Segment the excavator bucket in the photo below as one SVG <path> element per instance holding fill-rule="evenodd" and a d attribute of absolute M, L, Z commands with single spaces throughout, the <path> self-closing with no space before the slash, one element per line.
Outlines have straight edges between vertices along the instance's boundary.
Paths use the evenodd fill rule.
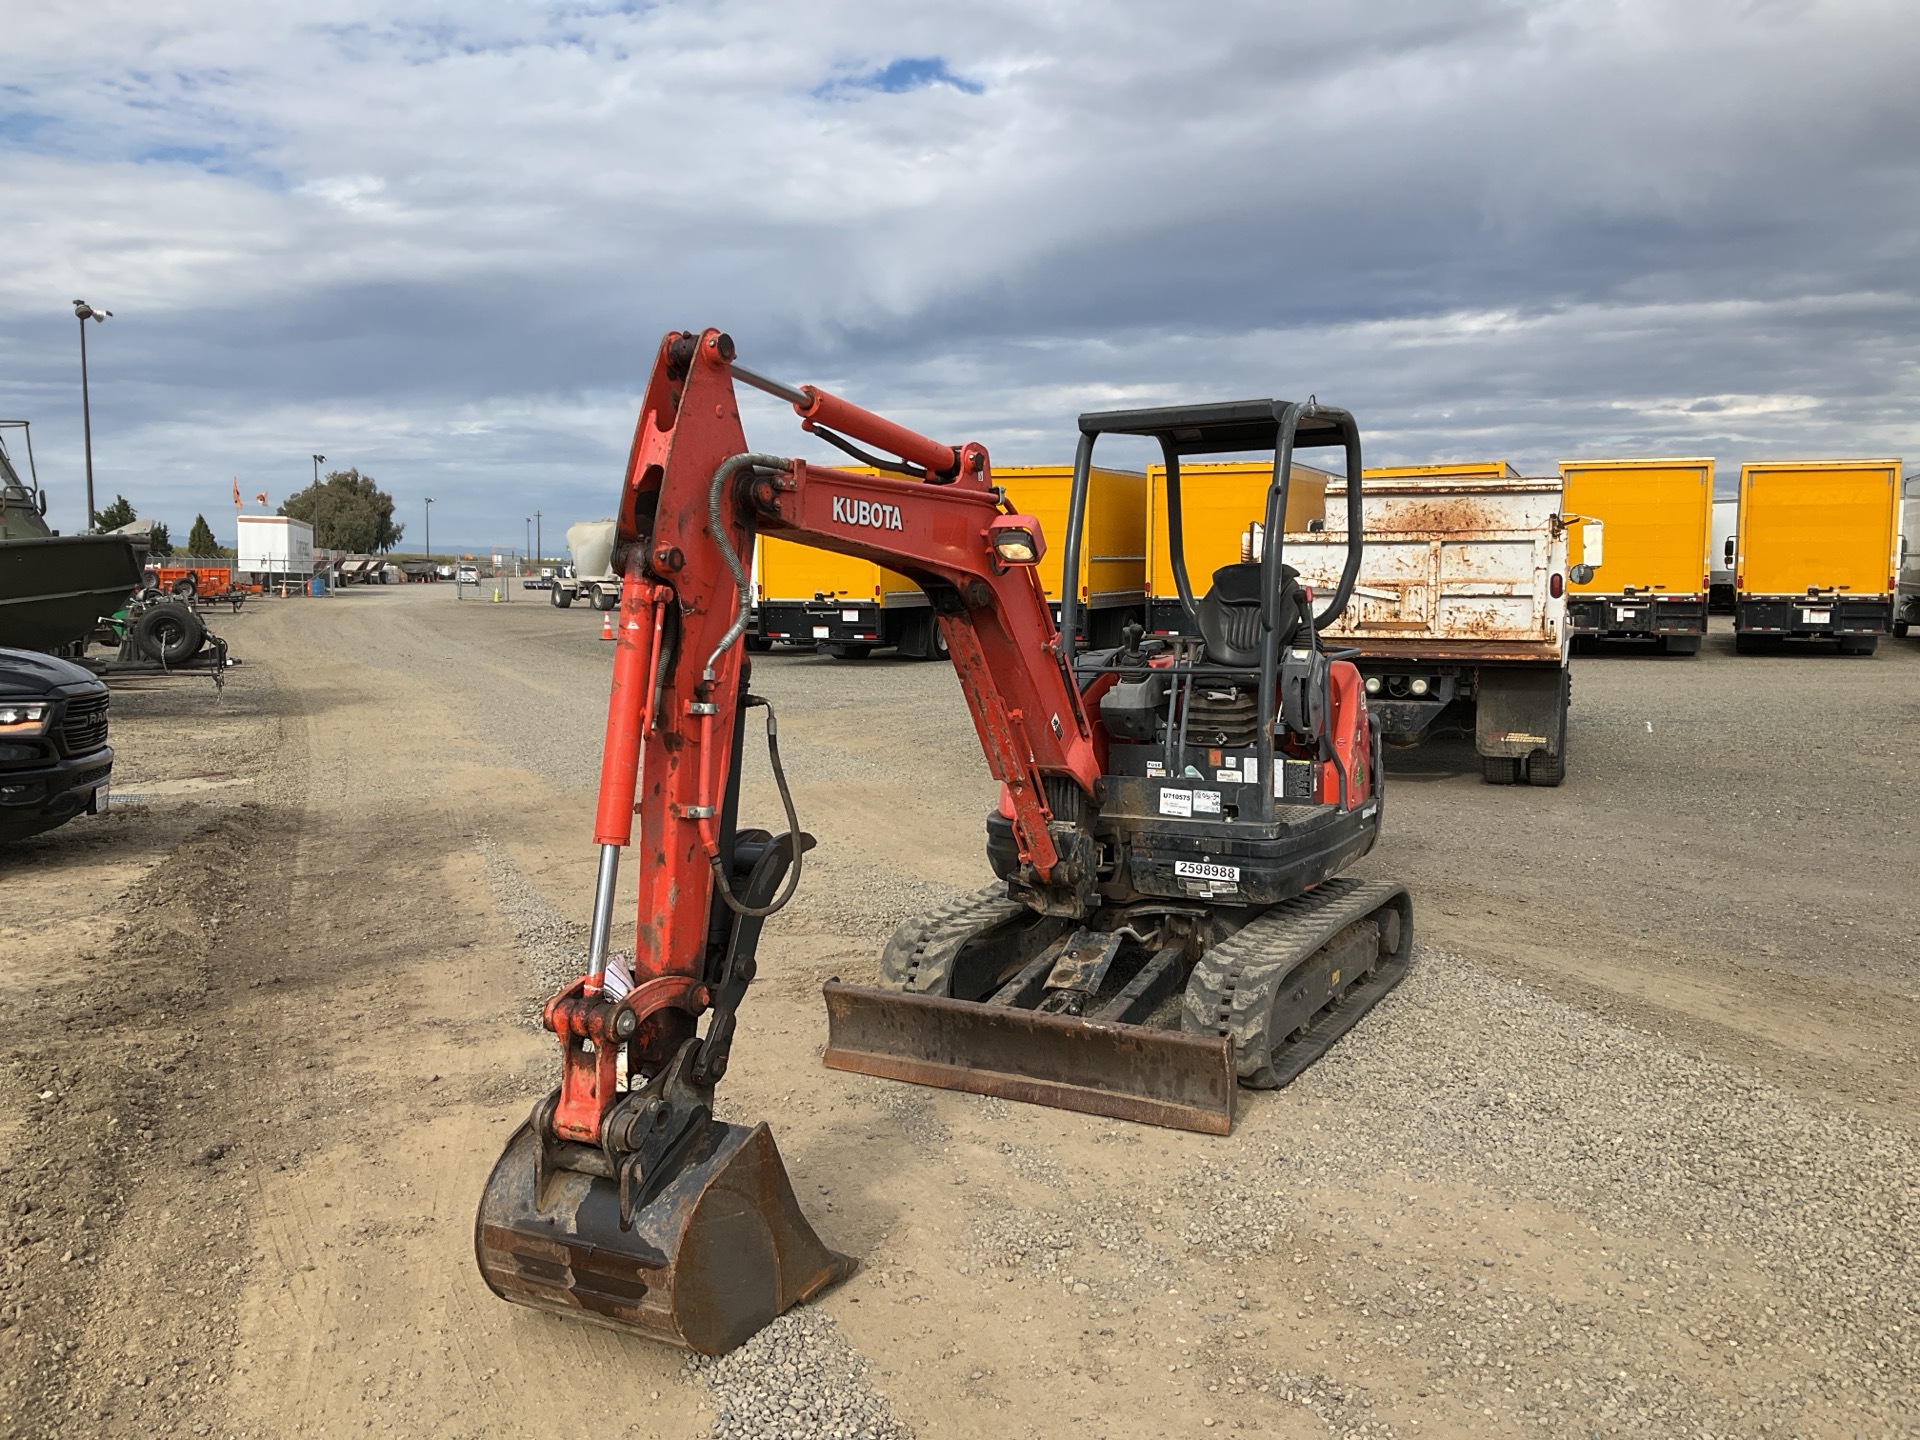
<path fill-rule="evenodd" d="M 856 1262 L 824 1245 L 803 1216 L 767 1125 L 748 1127 L 712 1121 L 676 1175 L 622 1227 L 619 1187 L 614 1180 L 572 1169 L 543 1167 L 541 1142 L 531 1123 L 521 1126 L 492 1170 L 476 1219 L 474 1245 L 488 1287 L 505 1300 L 588 1320 L 712 1356 L 730 1351 L 783 1312 L 850 1274 Z"/>
<path fill-rule="evenodd" d="M 846 984 L 834 979 L 824 986 L 830 1029 L 824 1061 L 828 1068 L 1211 1134 L 1227 1135 L 1232 1129 L 1236 1080 L 1230 1039 L 1163 1028 Z"/>

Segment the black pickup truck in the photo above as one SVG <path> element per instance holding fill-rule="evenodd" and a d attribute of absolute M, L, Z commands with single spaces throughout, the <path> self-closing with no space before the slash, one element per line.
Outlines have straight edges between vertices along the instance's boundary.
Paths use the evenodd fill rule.
<path fill-rule="evenodd" d="M 114 753 L 107 744 L 109 696 L 104 683 L 79 665 L 37 652 L 0 648 L 0 843 L 50 830 L 81 814 L 105 813 Z"/>

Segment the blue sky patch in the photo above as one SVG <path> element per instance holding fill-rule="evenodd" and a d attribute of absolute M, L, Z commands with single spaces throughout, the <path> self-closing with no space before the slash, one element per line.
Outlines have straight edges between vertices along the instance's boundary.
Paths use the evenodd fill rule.
<path fill-rule="evenodd" d="M 944 57 L 900 57 L 879 68 L 859 75 L 844 76 L 822 84 L 813 92 L 824 99 L 863 90 L 896 95 L 941 84 L 970 95 L 983 94 L 984 86 L 953 71 Z"/>

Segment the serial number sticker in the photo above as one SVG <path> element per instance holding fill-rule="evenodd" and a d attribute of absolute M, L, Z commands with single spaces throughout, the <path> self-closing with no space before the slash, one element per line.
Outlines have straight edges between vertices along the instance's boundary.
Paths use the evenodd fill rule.
<path fill-rule="evenodd" d="M 1802 622 L 1808 624 L 1818 624 L 1822 625 L 1831 623 L 1831 610 L 1802 610 Z"/>
<path fill-rule="evenodd" d="M 1192 812 L 1217 815 L 1221 813 L 1221 796 L 1218 791 L 1208 790 L 1195 790 L 1192 794 Z"/>
<path fill-rule="evenodd" d="M 1242 777 L 1238 769 L 1221 769 L 1216 772 L 1216 783 L 1231 783 L 1236 784 L 1241 783 Z"/>
<path fill-rule="evenodd" d="M 812 627 L 812 638 L 820 639 L 827 638 L 830 633 L 830 627 L 826 626 L 816 626 Z"/>
<path fill-rule="evenodd" d="M 1191 790 L 1164 788 L 1159 793 L 1159 814 L 1171 816 L 1190 817 L 1194 810 L 1194 794 Z"/>
<path fill-rule="evenodd" d="M 850 622 L 857 622 L 860 617 L 860 612 L 856 609 L 846 609 L 841 612 L 843 621 Z"/>
<path fill-rule="evenodd" d="M 1240 870 L 1238 866 L 1199 862 L 1178 861 L 1175 865 L 1175 874 L 1180 877 L 1201 879 L 1219 882 L 1237 883 L 1240 878 Z"/>

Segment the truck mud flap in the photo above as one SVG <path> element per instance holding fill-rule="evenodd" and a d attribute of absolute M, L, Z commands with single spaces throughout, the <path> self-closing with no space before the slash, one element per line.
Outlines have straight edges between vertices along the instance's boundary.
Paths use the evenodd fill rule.
<path fill-rule="evenodd" d="M 836 979 L 825 984 L 830 1036 L 823 1060 L 828 1068 L 1209 1134 L 1229 1135 L 1233 1122 L 1236 1079 L 1230 1038 L 1127 1023 L 1116 1023 L 996 1004 L 844 984 Z"/>

